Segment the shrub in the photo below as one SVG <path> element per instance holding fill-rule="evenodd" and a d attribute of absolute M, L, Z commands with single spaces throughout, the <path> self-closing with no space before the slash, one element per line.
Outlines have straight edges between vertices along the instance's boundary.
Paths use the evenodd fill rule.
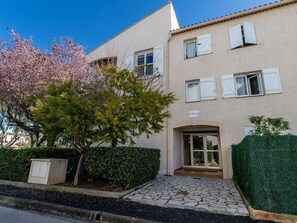
<path fill-rule="evenodd" d="M 160 163 L 160 150 L 156 149 L 151 149 L 132 147 L 119 147 L 111 148 L 101 147 L 103 148 L 89 150 L 86 155 L 84 165 L 85 170 L 91 178 L 95 181 L 98 179 L 103 179 L 107 180 L 113 184 L 124 189 L 128 189 L 144 183 L 151 180 L 155 179 L 159 169 Z"/>
<path fill-rule="evenodd" d="M 68 159 L 68 165 L 67 180 L 73 179 L 75 172 L 75 167 L 78 161 L 78 154 L 75 149 L 65 148 L 27 148 L 23 149 L 16 150 L 8 149 L 0 149 L 0 179 L 6 180 L 27 182 L 31 163 L 31 159 L 36 158 L 63 158 Z"/>
<path fill-rule="evenodd" d="M 84 162 L 83 163 L 81 176 L 82 180 L 91 180 L 95 182 L 99 180 L 105 180 L 111 183 L 116 187 L 127 189 L 134 187 L 154 179 L 158 173 L 160 162 L 160 150 L 156 149 L 151 149 L 132 147 L 118 147 L 114 148 L 104 147 L 99 148 L 92 148 L 86 153 Z M 78 152 L 74 149 L 66 148 L 28 148 L 18 150 L 0 149 L 0 179 L 6 180 L 27 182 L 32 157 L 33 158 L 62 158 L 69 159 L 68 166 L 67 181 L 73 180 L 75 174 L 75 170 L 78 162 L 79 156 Z"/>
<path fill-rule="evenodd" d="M 289 123 L 282 118 L 273 118 L 261 116 L 250 116 L 249 119 L 251 123 L 255 125 L 254 135 L 275 136 L 282 134 L 282 131 L 290 130 Z"/>
<path fill-rule="evenodd" d="M 278 213 L 297 214 L 297 185 L 297 161 L 297 136 L 291 135 L 286 135 L 284 136 L 247 136 L 240 144 L 232 146 L 233 177 L 251 204 L 253 208 Z"/>

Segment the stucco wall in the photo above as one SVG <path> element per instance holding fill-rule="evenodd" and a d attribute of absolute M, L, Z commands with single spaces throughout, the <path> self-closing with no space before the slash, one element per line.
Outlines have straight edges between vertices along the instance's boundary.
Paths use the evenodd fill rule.
<path fill-rule="evenodd" d="M 244 126 L 251 126 L 247 118 L 251 115 L 262 115 L 274 117 L 282 117 L 289 121 L 292 129 L 290 132 L 296 134 L 297 132 L 296 106 L 297 94 L 296 87 L 297 77 L 297 4 L 287 6 L 283 7 L 203 28 L 187 32 L 172 36 L 169 43 L 170 54 L 169 59 L 169 90 L 175 93 L 177 100 L 171 108 L 172 117 L 170 120 L 170 128 L 181 125 L 189 120 L 188 115 L 189 110 L 200 110 L 201 117 L 190 121 L 198 123 L 201 121 L 213 121 L 223 123 L 226 145 L 223 149 L 223 161 L 224 171 L 228 171 L 228 174 L 224 173 L 224 178 L 232 176 L 231 157 L 231 144 L 238 143 L 244 138 Z M 283 92 L 279 94 L 250 97 L 226 99 L 222 99 L 221 76 L 225 74 L 238 73 L 260 70 L 273 67 L 279 67 L 281 81 Z M 186 103 L 185 86 L 186 81 L 211 76 L 216 78 L 216 86 L 217 98 L 216 100 Z M 258 44 L 256 45 L 230 50 L 228 29 L 245 21 L 254 22 Z M 213 53 L 189 59 L 184 59 L 184 40 L 190 39 L 208 33 L 212 34 Z M 169 140 L 174 141 L 172 133 Z M 173 150 L 172 145 L 170 150 Z"/>
<path fill-rule="evenodd" d="M 107 57 L 113 56 L 117 57 L 118 66 L 122 67 L 124 63 L 125 55 L 149 49 L 162 45 L 164 46 L 164 73 L 160 79 L 160 83 L 164 88 L 165 92 L 167 69 L 167 63 L 168 41 L 170 30 L 178 28 L 178 24 L 171 2 L 160 9 L 131 26 L 121 33 L 87 54 L 87 58 L 92 61 Z M 167 174 L 167 137 L 166 120 L 164 123 L 164 130 L 160 133 L 151 135 L 149 139 L 144 135 L 138 138 L 134 138 L 137 146 L 151 148 L 157 148 L 161 149 L 161 159 L 160 174 Z"/>
<path fill-rule="evenodd" d="M 167 4 L 162 8 L 154 13 L 128 28 L 121 33 L 87 54 L 87 58 L 92 61 L 109 56 L 118 56 L 118 66 L 122 65 L 126 54 L 144 50 L 151 49 L 156 46 L 162 45 L 166 46 L 170 31 L 171 27 L 171 13 L 172 11 L 171 4 Z M 104 32 L 104 30 L 101 31 Z"/>
<path fill-rule="evenodd" d="M 168 121 L 168 130 L 166 121 L 164 124 L 165 128 L 161 133 L 152 135 L 148 140 L 145 136 L 135 139 L 137 146 L 161 148 L 161 164 L 160 173 L 173 174 L 174 169 L 178 168 L 181 164 L 181 137 L 177 137 L 182 133 L 181 127 L 199 125 L 219 127 L 221 144 L 224 178 L 232 178 L 231 153 L 231 145 L 238 143 L 244 138 L 244 127 L 251 126 L 248 120 L 249 115 L 262 115 L 274 117 L 282 117 L 290 122 L 292 134 L 297 134 L 296 106 L 297 92 L 295 88 L 297 81 L 297 4 L 290 5 L 250 15 L 198 29 L 170 36 L 170 30 L 175 29 L 179 26 L 171 2 L 158 10 L 102 45 L 90 52 L 87 56 L 91 61 L 111 56 L 118 56 L 118 66 L 122 66 L 126 54 L 153 48 L 160 45 L 164 45 L 164 73 L 161 80 L 165 90 L 174 92 L 177 100 L 170 108 L 172 116 Z M 274 67 L 279 67 L 282 90 L 281 94 L 222 99 L 221 76 L 225 74 L 234 74 L 260 70 Z M 214 76 L 216 80 L 216 100 L 186 103 L 185 81 Z M 258 44 L 231 50 L 229 45 L 229 28 L 246 21 L 254 23 Z M 213 53 L 189 59 L 184 59 L 184 41 L 208 33 L 212 34 Z M 189 119 L 188 114 L 190 110 L 200 110 L 200 118 Z"/>

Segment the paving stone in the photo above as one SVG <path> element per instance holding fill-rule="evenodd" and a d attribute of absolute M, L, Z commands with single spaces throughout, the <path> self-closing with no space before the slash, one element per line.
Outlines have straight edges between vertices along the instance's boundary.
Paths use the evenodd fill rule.
<path fill-rule="evenodd" d="M 198 203 L 196 202 L 185 202 L 180 205 L 186 206 L 193 207 L 198 205 Z"/>
<path fill-rule="evenodd" d="M 175 176 L 171 177 L 159 177 L 151 183 L 125 196 L 123 198 L 138 202 L 163 206 L 172 206 L 180 208 L 185 208 L 197 210 L 201 210 L 201 209 L 217 213 L 236 215 L 248 215 L 248 212 L 232 180 L 212 179 L 201 178 L 199 179 L 194 179 L 191 177 L 180 177 Z"/>

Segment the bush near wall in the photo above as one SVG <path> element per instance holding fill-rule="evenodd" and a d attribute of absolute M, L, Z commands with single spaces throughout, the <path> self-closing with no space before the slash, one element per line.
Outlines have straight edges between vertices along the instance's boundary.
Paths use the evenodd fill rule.
<path fill-rule="evenodd" d="M 88 151 L 85 159 L 84 166 L 85 170 L 94 181 L 97 179 L 105 179 L 114 184 L 124 189 L 128 189 L 144 183 L 154 179 L 158 173 L 160 165 L 160 150 L 156 149 L 152 149 L 131 147 L 127 147 L 105 148 L 104 147 L 97 149 L 92 149 Z"/>
<path fill-rule="evenodd" d="M 156 149 L 151 149 L 131 147 L 121 147 L 115 148 L 103 147 L 89 150 L 86 154 L 82 168 L 80 180 L 90 180 L 94 182 L 98 180 L 105 180 L 115 185 L 124 189 L 128 189 L 146 182 L 155 178 L 158 172 L 160 164 L 160 150 Z M 32 157 L 33 158 L 62 158 L 69 159 L 68 166 L 67 180 L 69 181 L 73 180 L 78 162 L 79 155 L 75 149 L 67 148 L 28 148 L 24 149 L 15 150 L 5 149 L 0 149 L 0 179 L 6 180 L 27 182 Z"/>
<path fill-rule="evenodd" d="M 240 144 L 232 146 L 233 177 L 249 201 L 253 208 L 278 213 L 297 214 L 297 136 L 293 135 L 286 135 L 284 136 L 247 136 Z"/>
<path fill-rule="evenodd" d="M 67 180 L 73 179 L 75 174 L 75 170 L 78 160 L 78 154 L 75 149 L 67 148 L 42 148 L 27 148 L 15 150 L 9 149 L 0 149 L 0 179 L 7 180 L 16 181 L 27 182 L 31 163 L 31 159 L 36 158 L 57 158 L 68 159 L 68 167 Z"/>

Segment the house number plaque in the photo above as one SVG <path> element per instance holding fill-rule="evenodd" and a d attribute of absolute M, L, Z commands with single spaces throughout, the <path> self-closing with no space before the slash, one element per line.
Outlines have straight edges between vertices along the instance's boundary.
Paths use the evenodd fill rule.
<path fill-rule="evenodd" d="M 198 110 L 191 110 L 193 111 L 189 111 L 189 118 L 199 118 L 200 116 L 200 111 Z"/>

